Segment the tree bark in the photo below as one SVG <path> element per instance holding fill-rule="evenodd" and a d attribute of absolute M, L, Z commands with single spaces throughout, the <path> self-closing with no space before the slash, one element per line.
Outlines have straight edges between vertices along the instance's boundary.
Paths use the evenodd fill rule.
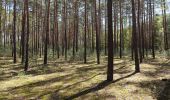
<path fill-rule="evenodd" d="M 96 0 L 94 0 L 95 2 L 94 6 L 95 4 L 95 20 L 96 34 L 96 48 L 97 60 L 97 64 L 100 64 L 100 49 L 99 38 L 99 34 L 98 30 L 99 31 L 98 26 L 98 22 L 97 18 L 98 20 L 97 13 Z"/>
<path fill-rule="evenodd" d="M 16 0 L 13 0 L 14 4 L 13 9 L 14 10 L 13 15 L 13 56 L 14 54 L 13 58 L 13 62 L 16 63 Z"/>
<path fill-rule="evenodd" d="M 107 6 L 108 18 L 108 61 L 107 76 L 107 81 L 112 81 L 113 79 L 113 29 L 112 25 L 113 27 L 112 23 L 113 25 L 112 20 L 112 0 L 108 0 L 107 2 Z"/>
<path fill-rule="evenodd" d="M 28 63 L 29 57 L 28 53 L 30 52 L 28 52 L 29 46 L 29 13 L 28 0 L 25 0 L 26 14 L 26 20 L 27 26 L 27 30 L 26 34 L 27 32 L 26 41 L 26 55 L 25 66 L 24 71 L 26 72 L 28 69 Z"/>
<path fill-rule="evenodd" d="M 50 0 L 48 0 L 48 5 L 46 17 L 47 17 L 46 20 L 46 37 L 45 41 L 44 54 L 44 65 L 48 64 L 47 63 L 47 57 L 48 49 L 49 37 L 49 33 L 50 29 L 49 25 L 50 21 L 49 23 L 50 17 Z"/>
<path fill-rule="evenodd" d="M 87 0 L 85 0 L 85 17 L 84 21 L 85 19 L 84 32 L 85 32 L 84 37 L 84 63 L 87 63 L 86 50 L 87 42 L 86 44 L 87 40 L 86 42 L 87 36 L 86 38 L 87 28 L 87 24 L 86 26 L 87 22 Z"/>
<path fill-rule="evenodd" d="M 139 60 L 138 55 L 138 41 L 137 43 L 138 38 L 136 26 L 136 12 L 135 7 L 136 9 L 135 5 L 135 1 L 133 0 L 131 0 L 132 6 L 132 11 L 133 25 L 133 34 L 132 32 L 133 38 L 134 49 L 135 55 L 135 72 L 140 72 Z"/>

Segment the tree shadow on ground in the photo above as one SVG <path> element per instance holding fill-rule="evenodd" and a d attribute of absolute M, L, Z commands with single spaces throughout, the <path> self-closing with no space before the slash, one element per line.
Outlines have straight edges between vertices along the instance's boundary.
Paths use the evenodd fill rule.
<path fill-rule="evenodd" d="M 139 82 L 128 82 L 127 80 L 126 84 L 133 85 L 140 88 L 146 89 L 146 91 L 152 92 L 151 97 L 152 95 L 153 99 L 156 99 L 157 97 L 157 100 L 170 100 L 170 79 L 166 79 L 162 80 L 156 79 L 158 80 L 150 80 Z M 135 91 L 134 91 L 131 93 L 137 94 L 141 91 L 137 90 Z"/>
<path fill-rule="evenodd" d="M 59 62 L 59 61 L 56 63 L 52 63 L 52 62 L 46 65 L 41 64 L 37 64 L 31 65 L 30 64 L 29 71 L 25 73 L 25 75 L 29 75 L 34 76 L 41 75 L 50 74 L 58 72 L 63 72 L 66 70 L 62 68 L 58 68 L 66 65 L 60 65 L 58 64 L 63 64 L 63 61 Z M 96 70 L 101 72 L 105 71 L 106 67 L 106 65 L 99 65 L 90 63 L 88 63 L 92 65 L 84 64 L 83 66 L 82 64 L 80 68 L 74 67 L 79 65 L 76 63 L 72 63 L 74 64 L 70 64 L 72 65 L 68 67 L 69 69 L 73 70 L 73 69 L 78 72 L 83 72 L 92 71 Z M 22 70 L 24 67 L 24 65 L 20 64 L 16 64 L 18 65 L 8 65 L 9 69 L 10 70 L 6 73 L 1 73 L 0 80 L 0 81 L 4 81 L 16 76 L 18 76 L 20 72 L 24 73 L 24 71 Z M 127 69 L 126 64 L 126 63 L 121 62 L 114 65 L 116 65 L 117 67 L 117 69 L 115 69 L 115 73 L 119 74 L 123 74 L 128 73 L 131 71 L 129 70 L 125 70 Z M 123 66 L 117 66 L 118 65 L 120 65 L 123 64 Z M 53 67 L 48 67 L 51 66 Z"/>
<path fill-rule="evenodd" d="M 83 91 L 76 94 L 69 96 L 71 97 L 66 97 L 65 100 L 71 100 L 79 97 L 87 94 L 93 92 L 100 90 L 104 88 L 113 83 L 115 83 L 124 79 L 132 76 L 136 74 L 136 72 L 134 72 L 126 76 L 115 80 L 110 82 L 106 80 L 101 82 L 96 86 Z"/>
<path fill-rule="evenodd" d="M 97 81 L 94 83 L 90 84 L 90 88 L 87 89 L 87 86 L 83 87 L 83 90 L 85 91 L 82 91 L 73 95 L 68 95 L 70 94 L 64 95 L 66 94 L 62 93 L 60 94 L 61 91 L 71 92 L 70 91 L 75 93 L 72 89 L 79 87 L 80 84 L 91 79 L 100 74 L 95 74 L 98 73 L 102 74 L 102 76 L 105 76 L 106 74 L 106 67 L 107 69 L 106 63 L 104 63 L 100 65 L 98 65 L 93 62 L 86 64 L 81 63 L 79 66 L 79 64 L 75 62 L 70 64 L 58 61 L 59 62 L 50 62 L 47 66 L 43 66 L 43 64 L 37 63 L 39 64 L 34 64 L 30 66 L 30 71 L 26 74 L 33 76 L 42 75 L 46 75 L 50 74 L 65 71 L 62 73 L 66 73 L 70 71 L 71 71 L 69 75 L 60 76 L 56 76 L 37 81 L 34 81 L 30 83 L 22 84 L 22 86 L 14 87 L 8 89 L 7 92 L 10 92 L 15 93 L 20 96 L 20 93 L 23 94 L 25 93 L 26 94 L 22 97 L 28 98 L 32 96 L 33 97 L 38 97 L 38 99 L 44 96 L 48 95 L 52 97 L 61 96 L 65 99 L 68 100 L 76 98 L 87 94 L 93 92 L 103 89 L 111 84 L 122 80 L 126 78 L 130 77 L 136 73 L 132 73 L 131 74 L 132 70 L 130 66 L 134 65 L 133 64 L 128 62 L 122 62 L 122 61 L 115 64 L 116 66 L 114 72 L 119 75 L 126 76 L 115 80 L 111 82 L 103 81 L 101 82 Z M 154 71 L 153 73 L 148 70 L 147 69 L 146 73 L 142 73 L 145 74 L 147 76 L 157 75 L 158 72 Z M 58 83 L 59 82 L 63 82 L 63 85 L 57 84 L 55 88 L 53 87 L 48 86 L 54 83 Z M 19 71 L 18 66 L 13 69 L 12 68 L 11 64 L 10 66 L 10 70 L 14 70 Z M 40 87 L 45 87 L 43 86 L 47 86 L 51 87 L 42 92 L 41 90 L 45 89 Z M 157 68 L 156 67 L 153 68 L 155 69 L 156 68 L 156 70 L 159 71 L 161 67 Z M 29 93 L 23 89 L 26 89 L 25 88 L 29 90 Z M 31 89 L 35 89 L 37 88 L 36 92 L 33 90 Z M 164 66 L 167 66 L 169 64 L 164 64 Z M 92 74 L 93 72 L 95 75 L 94 77 Z M 97 85 L 93 85 L 96 84 L 98 83 L 100 84 Z M 147 84 L 143 84 L 147 86 L 149 85 Z M 19 91 L 22 90 L 23 90 L 22 93 Z M 81 76 L 87 76 L 85 77 L 81 78 L 83 77 Z M 34 94 L 30 92 L 35 92 Z M 143 85 L 139 86 L 142 87 L 143 87 Z M 89 74 L 88 75 L 88 76 L 85 75 Z M 78 80 L 73 80 L 76 79 Z M 61 70 L 60 68 L 61 66 Z M 45 72 L 44 70 L 45 68 Z"/>
<path fill-rule="evenodd" d="M 157 100 L 170 100 L 170 79 L 168 80 L 167 81 L 165 87 L 162 92 L 161 92 L 157 98 Z"/>
<path fill-rule="evenodd" d="M 12 78 L 13 77 L 17 76 L 18 75 L 20 71 L 20 67 L 23 65 L 19 64 L 15 65 L 17 64 L 13 65 L 12 63 L 12 65 L 0 67 L 0 81 L 4 81 Z M 2 69 L 2 70 L 1 71 L 1 69 Z"/>
<path fill-rule="evenodd" d="M 1 94 L 1 92 L 14 93 L 20 95 L 18 92 L 18 91 L 23 90 L 29 91 L 29 94 L 26 94 L 23 98 L 29 98 L 29 96 L 27 95 L 32 94 L 33 94 L 34 91 L 31 90 L 37 87 L 43 87 L 43 86 L 52 84 L 58 82 L 63 82 L 67 81 L 66 82 L 71 80 L 76 77 L 76 73 L 73 74 L 70 74 L 62 76 L 56 77 L 49 79 L 40 81 L 34 82 L 19 86 L 10 88 L 7 90 L 0 91 Z M 69 88 L 69 87 L 76 86 L 81 83 L 92 79 L 93 78 L 99 75 L 103 74 L 104 73 L 99 73 L 91 77 L 75 83 L 67 86 L 65 87 L 59 86 L 59 88 L 53 90 L 49 90 L 47 89 L 46 91 L 42 92 L 41 91 L 37 97 L 38 98 L 39 98 L 47 94 L 50 94 L 54 92 L 54 91 L 58 91 Z M 22 92 L 22 94 L 25 94 L 25 92 Z M 36 94 L 32 95 L 32 96 L 36 96 L 34 95 Z"/>
<path fill-rule="evenodd" d="M 144 75 L 148 77 L 150 77 L 159 78 L 161 75 L 168 74 L 170 73 L 170 66 L 169 68 L 170 64 L 170 62 L 168 59 L 168 61 L 157 63 L 151 62 L 148 64 L 153 65 L 152 68 L 154 68 L 154 71 L 150 71 L 150 69 L 148 69 L 148 71 L 143 72 Z"/>
<path fill-rule="evenodd" d="M 58 95 L 55 95 L 60 91 L 61 91 L 65 89 L 67 89 L 71 87 L 79 85 L 79 84 L 90 80 L 94 78 L 99 75 L 103 74 L 105 73 L 100 73 L 96 74 L 89 78 L 82 80 L 78 82 L 76 82 L 70 85 L 63 87 L 60 88 L 52 92 L 50 91 L 51 92 L 46 92 L 38 96 L 37 99 L 39 99 L 44 96 L 50 94 L 51 94 L 51 98 L 53 98 L 55 100 L 54 98 L 58 98 Z"/>
<path fill-rule="evenodd" d="M 70 74 L 66 75 L 58 77 L 53 78 L 46 80 L 44 80 L 40 81 L 27 84 L 20 86 L 8 89 L 8 91 L 13 91 L 19 89 L 23 89 L 27 87 L 32 88 L 45 85 L 48 84 L 49 84 L 61 81 L 62 80 L 69 77 L 74 77 Z"/>
<path fill-rule="evenodd" d="M 58 68 L 58 70 L 56 70 L 57 69 L 57 67 L 65 66 L 69 65 L 68 69 L 69 68 L 70 69 L 74 68 L 74 70 L 76 70 L 78 72 L 84 72 L 96 70 L 99 71 L 104 71 L 104 70 L 106 67 L 105 63 L 104 65 L 101 65 L 95 64 L 95 61 L 90 61 L 89 63 L 85 64 L 78 62 L 74 62 L 70 64 L 66 63 L 64 62 L 66 61 L 57 61 L 55 62 L 50 62 L 50 63 L 46 65 L 40 64 L 30 66 L 30 70 L 27 73 L 28 76 L 29 74 L 35 76 L 37 75 L 50 74 L 58 72 L 62 72 L 66 71 L 62 68 Z M 115 74 L 116 73 L 122 74 L 123 72 L 126 73 L 131 72 L 126 70 L 127 69 L 126 62 L 118 62 L 120 63 L 116 63 L 115 66 L 118 66 L 118 69 L 115 70 Z M 56 68 L 55 70 L 52 69 L 51 71 L 50 65 L 51 66 L 53 66 L 53 68 Z M 79 66 L 79 65 L 80 64 L 84 64 L 82 65 L 80 65 L 81 66 L 82 67 L 77 67 L 77 68 L 74 66 Z M 126 69 L 122 72 L 123 71 L 119 71 L 123 69 Z M 42 70 L 43 72 L 43 73 L 41 72 Z M 119 65 L 124 65 L 122 66 Z M 130 66 L 132 65 L 127 65 Z"/>

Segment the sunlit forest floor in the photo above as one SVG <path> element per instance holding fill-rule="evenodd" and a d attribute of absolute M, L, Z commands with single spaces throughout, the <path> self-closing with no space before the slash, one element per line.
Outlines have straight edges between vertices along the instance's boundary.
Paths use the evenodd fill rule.
<path fill-rule="evenodd" d="M 30 99 L 35 100 L 35 99 L 48 100 L 61 100 L 65 99 L 70 100 L 74 99 L 77 100 L 150 100 L 159 99 L 166 100 L 170 99 L 170 60 L 164 57 L 158 57 L 155 59 L 146 59 L 142 65 L 141 63 L 141 73 L 134 73 L 134 62 L 130 60 L 130 57 L 126 57 L 121 60 L 119 59 L 115 59 L 114 81 L 109 83 L 105 81 L 106 77 L 107 60 L 106 56 L 101 58 L 101 64 L 97 65 L 95 60 L 90 60 L 86 65 L 81 62 L 77 61 L 64 61 L 64 59 L 60 59 L 56 60 L 52 59 L 49 60 L 49 64 L 47 66 L 43 66 L 43 59 L 34 60 L 30 61 L 29 72 L 25 75 L 23 71 L 23 67 L 20 63 L 14 64 L 11 57 L 0 57 L 0 100 L 9 100 L 7 99 L 16 100 L 26 100 Z"/>

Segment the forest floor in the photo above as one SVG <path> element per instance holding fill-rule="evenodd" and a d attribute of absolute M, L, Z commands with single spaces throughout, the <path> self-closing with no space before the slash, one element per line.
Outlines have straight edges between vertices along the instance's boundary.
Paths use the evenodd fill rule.
<path fill-rule="evenodd" d="M 42 66 L 42 59 L 34 60 L 30 62 L 29 70 L 27 74 L 24 74 L 23 70 L 23 66 L 19 63 L 15 64 L 12 63 L 12 57 L 0 57 L 0 100 L 30 100 L 28 99 L 35 100 L 64 100 L 62 99 L 71 100 L 73 99 L 78 100 L 157 100 L 155 99 L 164 100 L 170 100 L 170 59 L 165 58 L 161 57 L 157 57 L 156 59 L 146 59 L 141 65 L 141 73 L 134 73 L 134 61 L 128 60 L 131 59 L 126 57 L 121 60 L 119 59 L 115 59 L 114 77 L 114 81 L 109 83 L 105 81 L 106 79 L 107 62 L 105 57 L 102 57 L 101 63 L 100 65 L 96 64 L 95 60 L 91 60 L 86 64 L 82 64 L 82 62 L 67 62 L 62 59 L 55 60 L 50 60 L 47 66 Z"/>

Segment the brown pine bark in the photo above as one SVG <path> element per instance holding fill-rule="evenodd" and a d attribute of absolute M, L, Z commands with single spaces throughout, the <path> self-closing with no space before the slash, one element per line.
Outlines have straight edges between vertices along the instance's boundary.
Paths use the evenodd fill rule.
<path fill-rule="evenodd" d="M 95 21 L 96 35 L 96 48 L 97 60 L 97 64 L 100 64 L 100 50 L 99 37 L 99 33 L 98 30 L 99 32 L 98 25 L 98 20 L 96 19 L 98 19 L 97 15 L 97 11 L 96 2 L 97 4 L 96 0 L 94 0 L 95 12 Z"/>
<path fill-rule="evenodd" d="M 87 63 L 87 59 L 86 54 L 87 56 L 86 51 L 87 43 L 86 39 L 88 38 L 86 37 L 87 31 L 87 0 L 85 0 L 85 14 L 84 21 L 85 19 L 84 31 L 85 35 L 84 33 L 84 63 Z"/>
<path fill-rule="evenodd" d="M 141 64 L 143 59 L 142 56 L 141 41 L 141 18 L 140 20 L 141 14 L 141 0 L 138 0 L 138 14 L 137 18 L 138 30 L 138 42 L 139 40 L 138 44 L 139 42 L 138 48 L 139 46 L 139 54 L 140 62 Z"/>
<path fill-rule="evenodd" d="M 67 2 L 68 1 L 64 0 L 64 45 L 65 43 L 64 47 L 65 55 L 65 60 L 67 60 L 67 50 L 68 46 L 67 39 Z"/>
<path fill-rule="evenodd" d="M 134 0 L 131 0 L 132 6 L 132 13 L 133 27 L 133 34 L 132 32 L 133 38 L 133 46 L 134 44 L 133 48 L 134 46 L 135 58 L 135 72 L 140 72 L 139 60 L 138 55 L 138 45 L 137 41 L 138 37 L 137 38 L 138 34 L 137 36 L 136 22 L 136 12 L 135 7 L 136 9 L 135 2 Z"/>
<path fill-rule="evenodd" d="M 0 41 L 1 39 L 0 44 L 1 46 L 2 40 L 2 25 L 1 27 L 2 21 L 2 1 L 0 1 Z"/>
<path fill-rule="evenodd" d="M 55 37 L 56 41 L 57 55 L 58 59 L 60 57 L 60 53 L 59 42 L 59 36 L 58 23 L 58 0 L 55 0 L 54 3 L 54 34 L 57 34 L 55 35 L 56 39 Z"/>
<path fill-rule="evenodd" d="M 104 15 L 105 19 L 105 55 L 107 55 L 107 0 L 105 0 L 105 17 Z"/>
<path fill-rule="evenodd" d="M 25 73 L 28 69 L 28 65 L 29 55 L 29 50 L 28 52 L 29 46 L 29 13 L 28 0 L 25 0 L 24 3 L 25 3 L 26 11 L 26 21 L 27 29 L 26 34 L 27 32 L 26 41 L 26 55 L 25 60 L 26 58 L 25 62 L 25 66 L 24 69 Z"/>
<path fill-rule="evenodd" d="M 50 26 L 49 28 L 50 24 L 49 26 L 50 22 L 50 0 L 48 0 L 48 5 L 46 17 L 46 34 L 45 41 L 44 54 L 44 65 L 48 64 L 47 63 L 47 58 L 48 50 L 49 36 Z"/>
<path fill-rule="evenodd" d="M 13 8 L 14 12 L 13 13 L 13 56 L 14 54 L 13 58 L 13 62 L 16 63 L 16 0 L 13 0 L 14 5 Z"/>
<path fill-rule="evenodd" d="M 155 37 L 156 31 L 154 23 L 155 19 L 155 1 L 151 2 L 153 3 L 152 10 L 152 56 L 154 60 L 155 58 Z"/>
<path fill-rule="evenodd" d="M 116 54 L 117 42 L 117 5 L 116 4 L 117 2 L 115 0 L 114 5 L 114 47 L 115 49 L 114 53 Z"/>
<path fill-rule="evenodd" d="M 114 54 L 113 51 L 113 27 L 112 23 L 113 25 L 112 20 L 112 0 L 108 0 L 107 2 L 107 6 L 108 18 L 108 61 L 107 76 L 107 81 L 113 81 L 113 57 L 114 59 L 113 54 Z"/>
<path fill-rule="evenodd" d="M 122 47 L 123 33 L 123 26 L 122 28 L 123 23 L 122 12 L 122 0 L 119 0 L 119 4 L 120 16 L 120 38 L 119 36 L 120 40 L 119 47 L 120 50 L 119 53 L 120 51 L 119 55 L 121 59 L 122 57 Z"/>

